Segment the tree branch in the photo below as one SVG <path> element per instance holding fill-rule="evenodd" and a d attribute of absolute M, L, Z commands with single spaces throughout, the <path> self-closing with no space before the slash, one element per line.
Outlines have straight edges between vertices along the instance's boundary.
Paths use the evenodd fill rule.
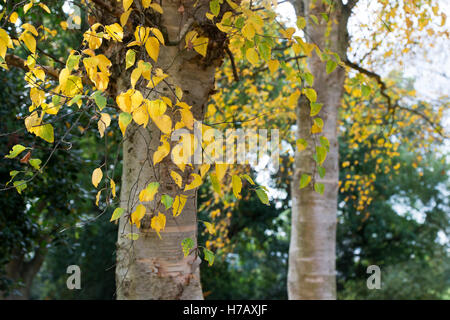
<path fill-rule="evenodd" d="M 27 72 L 29 71 L 29 69 L 25 64 L 25 60 L 15 55 L 11 54 L 7 54 L 5 58 L 5 60 L 8 66 L 13 66 L 21 69 Z M 59 72 L 57 69 L 47 66 L 41 66 L 45 73 L 50 76 L 56 80 L 59 78 Z"/>

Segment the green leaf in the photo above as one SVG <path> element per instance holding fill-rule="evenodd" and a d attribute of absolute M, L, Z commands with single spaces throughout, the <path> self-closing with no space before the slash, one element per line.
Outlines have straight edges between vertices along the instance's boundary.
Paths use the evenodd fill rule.
<path fill-rule="evenodd" d="M 99 108 L 99 109 L 101 112 L 106 105 L 107 101 L 106 97 L 102 96 L 100 91 L 96 91 L 93 96 L 94 96 L 94 98 L 95 102 Z"/>
<path fill-rule="evenodd" d="M 204 256 L 204 258 L 207 262 L 208 260 L 208 265 L 211 266 L 213 265 L 214 260 L 215 256 L 213 252 L 205 248 L 203 248 Z"/>
<path fill-rule="evenodd" d="M 219 0 L 214 0 L 210 2 L 210 11 L 215 15 L 213 16 L 218 16 L 218 15 L 220 11 L 220 7 Z"/>
<path fill-rule="evenodd" d="M 317 160 L 320 165 L 325 161 L 327 155 L 327 151 L 325 147 L 319 146 L 317 147 L 316 148 Z"/>
<path fill-rule="evenodd" d="M 324 193 L 324 184 L 322 183 L 315 183 L 314 188 L 317 193 L 322 194 Z"/>
<path fill-rule="evenodd" d="M 119 207 L 115 209 L 110 220 L 110 222 L 114 221 L 120 218 L 125 211 L 124 209 Z"/>
<path fill-rule="evenodd" d="M 324 104 L 313 102 L 311 102 L 311 107 L 310 116 L 312 117 L 317 115 L 320 111 L 323 105 Z"/>
<path fill-rule="evenodd" d="M 300 184 L 299 188 L 302 189 L 306 187 L 309 183 L 311 180 L 311 176 L 306 174 L 302 174 L 300 180 Z"/>
<path fill-rule="evenodd" d="M 27 188 L 27 185 L 25 181 L 21 180 L 13 182 L 14 187 L 16 188 L 19 194 L 21 194 L 22 191 Z"/>
<path fill-rule="evenodd" d="M 261 56 L 265 61 L 269 61 L 271 58 L 271 47 L 267 45 L 268 44 L 263 42 L 258 45 L 258 49 Z"/>
<path fill-rule="evenodd" d="M 139 236 L 139 234 L 135 233 L 131 233 L 127 234 L 127 237 L 132 240 L 134 240 L 132 241 L 138 240 Z"/>
<path fill-rule="evenodd" d="M 320 178 L 324 178 L 326 171 L 324 167 L 319 166 L 318 169 L 318 171 Z"/>
<path fill-rule="evenodd" d="M 309 15 L 312 20 L 313 20 L 316 25 L 319 23 L 318 18 L 314 15 L 310 14 L 312 15 Z"/>
<path fill-rule="evenodd" d="M 269 205 L 269 201 L 268 196 L 265 190 L 261 188 L 259 188 L 255 190 L 258 197 L 260 201 L 264 204 Z"/>
<path fill-rule="evenodd" d="M 336 62 L 332 60 L 328 60 L 326 66 L 326 70 L 327 74 L 329 74 L 334 71 L 337 66 L 337 63 Z"/>
<path fill-rule="evenodd" d="M 184 256 L 187 257 L 189 254 L 192 248 L 194 248 L 194 241 L 190 238 L 184 238 L 181 243 Z"/>
<path fill-rule="evenodd" d="M 172 207 L 173 202 L 174 200 L 171 196 L 164 194 L 163 196 L 162 194 L 161 201 L 164 205 L 166 209 L 166 210 Z"/>
<path fill-rule="evenodd" d="M 303 74 L 303 77 L 306 83 L 310 86 L 312 86 L 314 82 L 314 77 L 310 72 L 309 74 L 308 72 Z"/>
<path fill-rule="evenodd" d="M 20 154 L 22 152 L 27 149 L 27 148 L 19 144 L 15 145 L 14 145 L 8 155 L 5 156 L 5 158 L 13 159 L 14 158 Z"/>
<path fill-rule="evenodd" d="M 216 174 L 215 173 L 211 173 L 210 175 L 211 183 L 213 187 L 214 191 L 220 195 L 221 193 L 221 189 L 219 181 Z"/>
<path fill-rule="evenodd" d="M 363 97 L 365 97 L 369 96 L 370 92 L 371 94 L 371 89 L 370 87 L 366 85 L 362 85 L 361 88 Z"/>
<path fill-rule="evenodd" d="M 81 96 L 80 94 L 75 96 L 68 102 L 68 106 L 70 106 L 74 104 L 78 103 L 78 101 L 82 98 L 82 94 Z"/>
<path fill-rule="evenodd" d="M 326 148 L 327 152 L 329 151 L 330 144 L 328 139 L 324 136 L 321 136 L 319 139 L 320 142 L 322 146 Z"/>
<path fill-rule="evenodd" d="M 30 159 L 29 162 L 30 165 L 37 170 L 41 169 L 40 168 L 40 164 L 43 162 L 39 159 L 32 158 L 34 159 Z"/>

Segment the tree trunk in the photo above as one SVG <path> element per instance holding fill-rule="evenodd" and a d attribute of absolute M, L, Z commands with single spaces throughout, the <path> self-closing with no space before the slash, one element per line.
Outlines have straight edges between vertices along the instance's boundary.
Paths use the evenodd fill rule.
<path fill-rule="evenodd" d="M 6 300 L 29 300 L 30 298 L 31 288 L 32 282 L 41 267 L 47 252 L 47 248 L 38 248 L 35 252 L 33 258 L 29 261 L 25 261 L 23 254 L 13 254 L 13 258 L 6 266 L 6 276 L 13 281 L 15 287 L 11 291 L 8 295 L 0 292 L 0 295 Z"/>
<path fill-rule="evenodd" d="M 343 94 L 343 87 L 346 74 L 344 69 L 340 67 L 336 68 L 331 74 L 326 74 L 325 65 L 314 52 L 308 60 L 308 67 L 314 78 L 313 88 L 317 93 L 317 99 L 323 106 L 318 116 L 322 118 L 324 122 L 322 135 L 329 139 L 330 148 L 323 166 L 326 170 L 326 175 L 322 180 L 317 176 L 316 181 L 325 184 L 325 191 L 323 195 L 315 192 L 312 185 L 299 190 L 301 173 L 313 174 L 315 165 L 314 156 L 318 135 L 311 134 L 312 119 L 310 115 L 309 101 L 302 95 L 298 102 L 297 113 L 297 138 L 304 138 L 308 143 L 308 148 L 300 152 L 296 152 L 292 185 L 292 223 L 289 256 L 288 285 L 288 299 L 336 299 L 335 262 L 336 257 L 335 247 L 338 182 L 339 178 L 337 128 L 338 112 Z M 325 36 L 327 25 L 320 17 L 320 24 L 316 25 L 307 18 L 306 35 L 308 42 L 318 45 L 321 50 L 327 48 L 345 58 L 348 44 L 347 23 L 350 9 L 337 2 L 330 15 L 330 20 L 336 19 L 337 23 L 332 25 L 329 36 Z M 318 16 L 323 12 L 330 12 L 328 7 L 320 1 L 315 1 L 315 8 L 310 8 L 311 1 L 296 0 L 295 5 L 297 14 L 307 17 L 311 14 Z"/>
<path fill-rule="evenodd" d="M 121 206 L 128 213 L 133 212 L 139 203 L 138 196 L 140 191 L 146 187 L 148 183 L 156 181 L 160 184 L 158 194 L 153 201 L 144 203 L 147 212 L 138 231 L 135 225 L 131 226 L 125 214 L 120 218 L 117 248 L 116 282 L 118 299 L 203 299 L 199 271 L 200 258 L 192 252 L 186 259 L 182 253 L 181 241 L 188 237 L 194 240 L 196 248 L 197 228 L 197 216 L 196 189 L 184 193 L 188 199 L 180 216 L 174 218 L 170 209 L 166 212 L 160 207 L 160 194 L 167 194 L 174 198 L 179 192 L 176 185 L 170 175 L 171 170 L 178 172 L 185 183 L 192 172 L 196 172 L 196 168 L 185 167 L 184 173 L 180 171 L 171 160 L 170 154 L 159 165 L 153 166 L 153 155 L 160 143 L 160 131 L 151 121 L 146 128 L 131 125 L 127 128 L 126 137 L 123 146 L 123 169 L 121 189 Z M 183 2 L 184 13 L 179 13 L 180 1 L 163 1 L 162 6 L 165 13 L 161 16 L 160 29 L 165 30 L 171 42 L 183 38 L 179 45 L 162 46 L 156 67 L 162 68 L 169 76 L 167 80 L 172 85 L 176 85 L 183 89 L 183 101 L 192 106 L 191 110 L 197 120 L 202 120 L 209 96 L 213 91 L 215 70 L 221 63 L 226 42 L 222 34 L 215 28 L 205 23 L 205 12 L 209 8 L 207 1 L 200 1 L 194 13 L 193 1 Z M 209 39 L 208 51 L 205 59 L 195 51 L 184 49 L 184 35 L 186 30 L 194 30 L 190 25 L 196 20 L 196 30 L 200 35 L 203 31 Z M 150 226 L 150 218 L 160 212 L 166 214 L 166 227 L 161 233 L 162 240 Z M 118 93 L 128 90 L 130 81 L 129 74 L 123 71 L 123 75 L 117 81 Z M 156 88 L 166 96 L 173 98 L 173 88 L 162 83 Z M 133 241 L 124 235 L 130 233 L 139 233 L 139 240 Z M 154 92 L 149 95 L 149 100 L 156 99 L 160 96 Z M 149 88 L 139 88 L 143 94 L 148 93 Z M 176 113 L 172 120 L 174 124 L 178 120 Z"/>

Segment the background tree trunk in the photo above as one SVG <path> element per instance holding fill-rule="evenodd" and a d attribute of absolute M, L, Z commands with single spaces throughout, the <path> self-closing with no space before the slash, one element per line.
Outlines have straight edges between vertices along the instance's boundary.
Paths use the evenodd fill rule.
<path fill-rule="evenodd" d="M 150 122 L 146 129 L 135 125 L 129 125 L 123 147 L 123 169 L 121 189 L 121 207 L 131 214 L 139 203 L 138 198 L 139 193 L 148 183 L 156 181 L 160 184 L 158 194 L 150 204 L 144 203 L 148 212 L 142 221 L 140 230 L 130 224 L 125 215 L 120 219 L 117 249 L 116 283 L 118 299 L 203 299 L 199 273 L 200 258 L 193 253 L 185 258 L 182 251 L 181 242 L 184 238 L 191 237 L 196 244 L 197 232 L 197 214 L 196 191 L 192 190 L 185 194 L 189 196 L 181 215 L 174 218 L 170 209 L 166 214 L 166 227 L 161 233 L 162 240 L 150 227 L 150 217 L 164 211 L 160 208 L 160 194 L 168 194 L 174 198 L 177 194 L 177 187 L 170 175 L 171 169 L 179 172 L 186 183 L 190 174 L 196 170 L 187 166 L 183 173 L 171 161 L 170 153 L 158 166 L 153 167 L 153 155 L 160 143 L 160 130 Z M 197 120 L 202 121 L 209 95 L 213 92 L 215 69 L 221 64 L 226 40 L 223 34 L 216 29 L 205 23 L 205 13 L 209 8 L 207 1 L 203 1 L 193 10 L 193 1 L 183 2 L 184 13 L 179 12 L 180 1 L 163 1 L 164 13 L 161 17 L 161 28 L 171 41 L 182 40 L 178 45 L 161 46 L 157 67 L 161 68 L 169 75 L 168 82 L 183 89 L 183 101 L 192 106 L 191 110 Z M 194 20 L 198 34 L 204 34 L 210 39 L 206 59 L 192 50 L 184 50 L 184 35 Z M 123 74 L 117 81 L 117 94 L 129 88 L 129 74 L 122 70 Z M 170 88 L 162 83 L 156 88 L 166 96 L 173 97 L 174 85 Z M 137 241 L 132 241 L 124 235 L 132 232 L 141 234 Z M 159 94 L 151 93 L 148 99 L 157 99 Z M 139 88 L 144 95 L 148 88 Z M 174 117 L 173 124 L 178 119 Z"/>
<path fill-rule="evenodd" d="M 308 143 L 307 149 L 300 152 L 296 152 L 292 185 L 292 223 L 289 256 L 288 283 L 288 299 L 336 299 L 335 261 L 336 257 L 335 248 L 338 182 L 339 178 L 337 128 L 338 112 L 343 94 L 343 87 L 346 74 L 344 69 L 340 67 L 336 68 L 331 74 L 326 74 L 325 65 L 314 52 L 308 60 L 308 67 L 314 78 L 313 88 L 317 92 L 318 100 L 323 106 L 318 116 L 324 120 L 324 128 L 322 134 L 330 141 L 330 148 L 323 166 L 326 170 L 326 176 L 322 179 L 317 177 L 316 181 L 321 182 L 325 185 L 325 193 L 321 195 L 315 192 L 312 185 L 299 190 L 301 173 L 314 174 L 314 156 L 318 135 L 311 135 L 312 119 L 310 115 L 309 101 L 302 95 L 298 102 L 297 113 L 297 138 L 304 138 Z M 307 41 L 318 45 L 321 50 L 328 48 L 332 51 L 338 53 L 341 58 L 345 58 L 348 44 L 347 25 L 349 10 L 338 1 L 332 10 L 321 1 L 297 0 L 294 4 L 298 15 L 304 16 L 308 22 L 306 28 Z M 311 14 L 318 16 L 325 12 L 330 12 L 330 21 L 336 19 L 337 23 L 332 25 L 329 37 L 325 36 L 327 25 L 321 17 L 319 25 L 315 25 L 307 17 Z M 316 5 L 311 9 L 311 1 Z"/>
<path fill-rule="evenodd" d="M 23 254 L 13 254 L 14 258 L 6 265 L 6 277 L 12 280 L 15 286 L 8 295 L 0 292 L 0 295 L 6 300 L 30 300 L 31 287 L 33 280 L 40 269 L 47 253 L 47 248 L 39 248 L 35 250 L 33 258 L 29 261 L 26 261 Z"/>

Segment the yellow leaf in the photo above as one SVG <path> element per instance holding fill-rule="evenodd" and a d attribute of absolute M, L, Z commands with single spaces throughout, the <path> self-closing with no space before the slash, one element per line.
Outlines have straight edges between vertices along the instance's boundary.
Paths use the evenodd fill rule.
<path fill-rule="evenodd" d="M 205 222 L 203 222 L 207 229 L 210 234 L 214 235 L 216 232 L 214 225 L 214 224 L 207 222 L 203 221 Z"/>
<path fill-rule="evenodd" d="M 142 0 L 142 4 L 144 8 L 148 8 L 150 5 L 152 0 Z"/>
<path fill-rule="evenodd" d="M 122 27 L 125 26 L 128 20 L 129 16 L 132 11 L 132 9 L 131 9 L 129 10 L 128 10 L 121 14 L 120 18 L 120 22 Z"/>
<path fill-rule="evenodd" d="M 246 52 L 246 57 L 249 62 L 253 65 L 257 65 L 259 61 L 259 57 L 257 52 L 256 49 L 252 48 L 248 48 Z"/>
<path fill-rule="evenodd" d="M 185 205 L 187 200 L 187 196 L 183 195 L 178 195 L 180 196 L 176 196 L 173 205 L 173 216 L 176 217 L 180 215 Z"/>
<path fill-rule="evenodd" d="M 47 5 L 46 5 L 42 3 L 37 4 L 45 11 L 48 13 L 52 13 L 51 12 Z"/>
<path fill-rule="evenodd" d="M 239 198 L 242 187 L 242 182 L 240 177 L 236 175 L 233 175 L 232 178 L 232 184 L 233 194 L 234 194 L 236 198 Z"/>
<path fill-rule="evenodd" d="M 268 66 L 271 73 L 272 74 L 279 68 L 279 64 L 278 60 L 271 60 L 268 62 Z"/>
<path fill-rule="evenodd" d="M 191 174 L 191 177 L 193 177 L 193 179 L 191 183 L 185 186 L 184 192 L 189 190 L 194 189 L 201 185 L 202 181 L 201 176 L 197 174 Z"/>
<path fill-rule="evenodd" d="M 216 173 L 219 183 L 222 180 L 226 173 L 228 164 L 221 164 L 217 163 L 215 166 Z"/>
<path fill-rule="evenodd" d="M 92 176 L 92 184 L 97 188 L 98 185 L 102 179 L 103 175 L 102 170 L 99 168 L 97 168 L 93 171 Z"/>
<path fill-rule="evenodd" d="M 205 57 L 206 56 L 209 39 L 206 37 L 200 37 L 196 39 L 195 40 L 193 44 L 194 46 L 193 45 L 194 50 L 200 54 Z"/>
<path fill-rule="evenodd" d="M 11 17 L 9 19 L 11 23 L 15 24 L 18 18 L 18 14 L 17 12 L 13 12 L 10 16 Z"/>
<path fill-rule="evenodd" d="M 169 154 L 170 150 L 170 144 L 166 141 L 164 141 L 162 145 L 160 145 L 153 155 L 153 164 L 155 165 L 161 161 Z"/>
<path fill-rule="evenodd" d="M 123 0 L 123 3 L 124 11 L 127 11 L 129 9 L 133 2 L 133 0 Z"/>
<path fill-rule="evenodd" d="M 150 30 L 153 34 L 160 42 L 161 43 L 164 45 L 165 43 L 163 35 L 159 29 L 155 28 L 150 28 Z"/>
<path fill-rule="evenodd" d="M 99 121 L 98 122 L 98 129 L 101 137 L 105 136 L 104 135 L 104 133 L 107 127 L 109 127 L 109 126 L 111 122 L 111 118 L 109 114 L 105 113 L 101 113 L 101 117 Z"/>
<path fill-rule="evenodd" d="M 146 42 L 145 45 L 146 50 L 150 57 L 156 62 L 158 58 L 160 47 L 159 41 L 154 37 L 149 37 Z"/>
<path fill-rule="evenodd" d="M 25 44 L 28 49 L 33 53 L 35 53 L 36 49 L 36 41 L 35 39 L 30 33 L 26 32 L 22 34 L 20 38 Z"/>
<path fill-rule="evenodd" d="M 140 204 L 136 207 L 136 209 L 131 215 L 131 224 L 136 224 L 137 228 L 140 228 L 140 222 L 145 215 L 146 211 L 146 209 L 144 205 Z"/>
<path fill-rule="evenodd" d="M 181 188 L 182 184 L 182 179 L 181 175 L 180 175 L 176 172 L 172 170 L 170 174 L 172 178 L 175 182 L 178 187 Z"/>
<path fill-rule="evenodd" d="M 242 29 L 242 33 L 244 36 L 246 38 L 251 41 L 252 41 L 254 36 L 255 36 L 255 29 L 252 23 L 246 23 Z"/>
<path fill-rule="evenodd" d="M 114 199 L 116 196 L 116 185 L 114 181 L 115 180 L 110 179 L 110 184 L 112 196 Z"/>
<path fill-rule="evenodd" d="M 163 14 L 163 10 L 161 6 L 160 5 L 156 3 L 152 3 L 151 5 L 150 3 L 150 7 L 154 10 L 161 14 Z"/>
<path fill-rule="evenodd" d="M 101 190 L 97 192 L 96 197 L 96 203 L 95 201 L 97 207 L 98 206 L 99 206 L 100 195 L 101 195 L 102 190 Z"/>
<path fill-rule="evenodd" d="M 133 111 L 133 120 L 139 125 L 143 125 L 143 127 L 146 127 L 148 123 L 149 118 L 148 111 L 145 105 L 142 105 Z"/>
<path fill-rule="evenodd" d="M 210 167 L 210 164 L 206 163 L 200 166 L 200 174 L 202 178 L 203 178 L 205 174 L 209 171 Z"/>
<path fill-rule="evenodd" d="M 33 6 L 33 2 L 31 0 L 28 4 L 24 5 L 24 13 L 26 14 L 29 9 Z"/>
<path fill-rule="evenodd" d="M 160 231 L 164 229 L 165 227 L 166 222 L 166 218 L 164 214 L 162 214 L 159 212 L 157 216 L 154 216 L 151 220 L 151 228 L 155 230 L 157 233 L 160 239 L 161 239 Z"/>

